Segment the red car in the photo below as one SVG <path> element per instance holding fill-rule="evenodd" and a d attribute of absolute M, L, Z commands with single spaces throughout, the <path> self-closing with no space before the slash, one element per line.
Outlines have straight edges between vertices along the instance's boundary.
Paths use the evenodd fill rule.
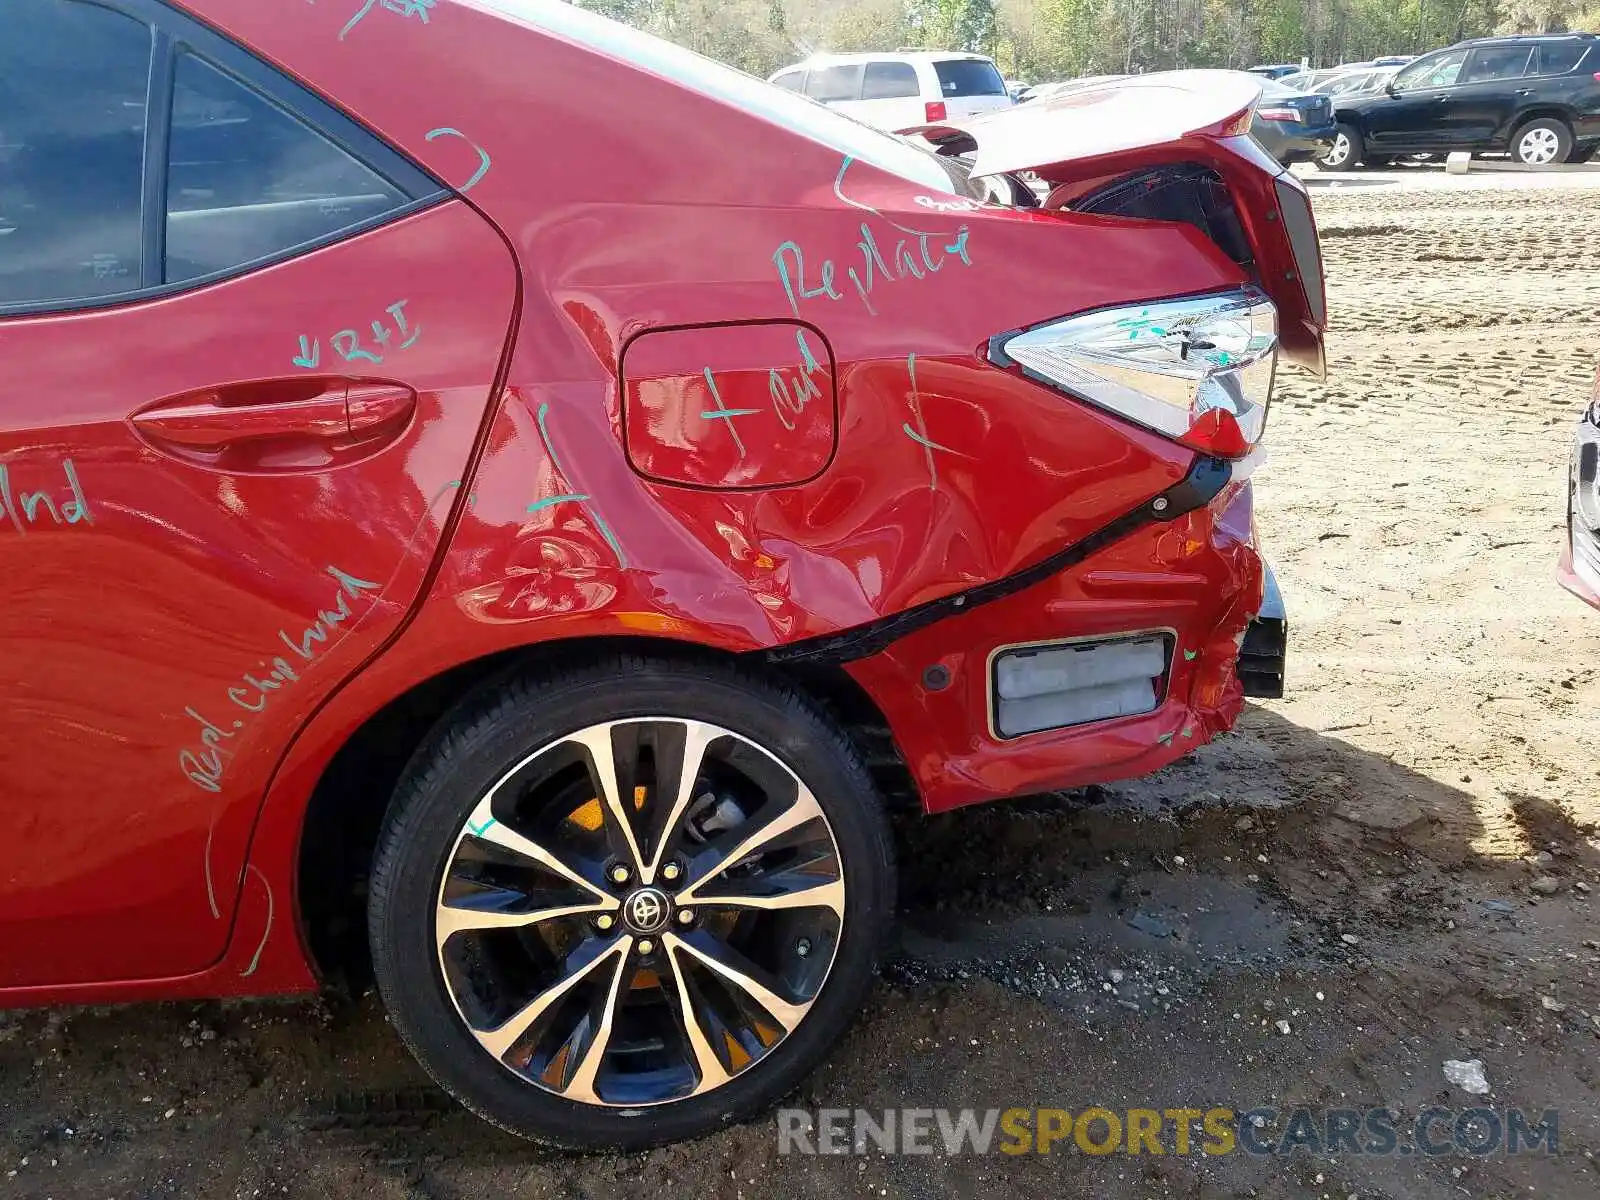
<path fill-rule="evenodd" d="M 500 1125 L 556 1144 L 637 1146 L 704 1132 L 781 1096 L 824 1057 L 865 995 L 895 898 L 885 794 L 913 793 L 928 812 L 1159 769 L 1231 725 L 1247 695 L 1281 688 L 1283 624 L 1253 539 L 1250 481 L 1279 357 L 1320 368 L 1324 294 L 1306 191 L 1247 136 L 1254 87 L 1159 76 L 898 138 L 566 4 L 531 0 L 0 0 L 0 654 L 8 750 L 0 764 L 0 1004 L 29 1005 L 310 992 L 332 973 L 369 960 L 394 1025 L 430 1073 L 465 1104 Z"/>

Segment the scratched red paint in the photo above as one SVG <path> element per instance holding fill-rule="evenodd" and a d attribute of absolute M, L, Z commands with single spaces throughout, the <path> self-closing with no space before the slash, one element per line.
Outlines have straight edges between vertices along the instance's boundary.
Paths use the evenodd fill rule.
<path fill-rule="evenodd" d="M 350 5 L 187 0 L 183 7 L 328 97 L 470 200 L 455 195 L 356 238 L 196 291 L 111 308 L 0 321 L 0 464 L 67 499 L 66 457 L 93 523 L 7 534 L 0 618 L 9 742 L 0 819 L 0 1002 L 14 1004 L 302 991 L 315 986 L 296 904 L 301 827 L 310 797 L 337 750 L 382 707 L 465 662 L 538 644 L 629 636 L 745 654 L 841 632 L 1025 569 L 1182 481 L 1196 453 L 987 361 L 990 337 L 1065 314 L 1239 286 L 1249 274 L 1190 225 L 927 203 L 928 184 L 566 38 L 445 0 L 422 23 L 376 10 L 341 38 Z M 885 717 L 929 809 L 1138 774 L 1160 766 L 1230 725 L 1241 707 L 1236 642 L 1260 599 L 1262 568 L 1250 535 L 1248 483 L 1236 482 L 1197 512 L 1136 533 L 1009 598 L 944 618 L 846 666 Z M 154 448 L 128 420 L 154 403 L 218 388 L 327 371 L 335 333 L 383 320 L 398 334 L 398 301 L 415 342 L 357 376 L 414 392 L 416 409 L 383 448 L 321 470 L 220 469 Z M 1162 707 L 1146 716 L 1001 742 L 989 728 L 984 664 L 997 645 L 1154 627 L 1173 628 L 1182 649 Z M 1051 183 L 1108 177 L 1164 160 L 1211 163 L 1229 187 L 1282 320 L 1284 351 L 1315 358 L 1321 340 L 1275 208 L 1272 164 L 1246 139 L 1220 129 L 1082 166 L 1050 165 Z M 260 713 L 228 712 L 228 688 L 263 669 L 329 605 L 330 566 L 379 586 L 359 612 Z M 215 793 L 184 777 L 180 751 L 227 744 Z M 920 676 L 934 662 L 951 669 L 952 687 L 927 692 Z M 808 364 L 793 337 L 803 325 L 815 361 Z M 204 743 L 192 707 L 219 731 Z"/>

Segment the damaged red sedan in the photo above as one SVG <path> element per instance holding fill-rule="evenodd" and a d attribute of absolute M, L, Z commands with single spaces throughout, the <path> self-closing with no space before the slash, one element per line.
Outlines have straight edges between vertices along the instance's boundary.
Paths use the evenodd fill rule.
<path fill-rule="evenodd" d="M 751 78 L 554 0 L 0 0 L 0 589 L 0 704 L 10 736 L 0 775 L 0 1005 L 302 993 L 369 963 L 396 1030 L 440 1085 L 495 1124 L 562 1146 L 637 1146 L 694 1135 L 754 1111 L 794 1087 L 842 1035 L 869 985 L 895 897 L 886 803 L 903 796 L 929 810 L 1134 776 L 1165 765 L 1232 725 L 1246 697 L 1281 691 L 1285 622 L 1253 536 L 1250 486 L 1276 371 L 1287 360 L 1320 370 L 1325 295 L 1307 193 L 1247 136 L 1255 89 L 1209 75 L 1162 75 L 892 137 Z"/>

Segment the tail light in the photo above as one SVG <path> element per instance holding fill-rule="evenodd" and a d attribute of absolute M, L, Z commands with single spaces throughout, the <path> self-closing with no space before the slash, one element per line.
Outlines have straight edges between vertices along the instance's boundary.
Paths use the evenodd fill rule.
<path fill-rule="evenodd" d="M 1271 107 L 1256 109 L 1256 115 L 1265 120 L 1279 122 L 1297 122 L 1302 119 L 1299 111 L 1289 107 Z"/>
<path fill-rule="evenodd" d="M 1249 284 L 1236 290 L 1145 305 L 1103 310 L 1061 320 L 996 341 L 1004 357 L 1045 382 L 1206 454 L 1235 459 L 1247 455 L 1264 433 L 1278 346 L 1276 308 L 1263 291 Z"/>
<path fill-rule="evenodd" d="M 947 105 L 942 101 L 930 101 L 925 103 L 925 120 L 929 123 L 940 122 L 947 119 Z"/>

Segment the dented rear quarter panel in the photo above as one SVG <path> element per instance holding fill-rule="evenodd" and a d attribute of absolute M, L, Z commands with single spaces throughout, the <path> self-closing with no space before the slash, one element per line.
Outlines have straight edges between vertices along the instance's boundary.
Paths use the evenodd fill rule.
<path fill-rule="evenodd" d="M 1011 573 L 1086 535 L 1185 477 L 1194 453 L 984 361 L 991 335 L 1084 310 L 1236 286 L 1242 271 L 1189 226 L 928 203 L 952 199 L 636 67 L 446 0 L 423 22 L 378 7 L 342 36 L 358 0 L 277 11 L 249 0 L 193 0 L 188 6 L 346 108 L 467 197 L 498 226 L 523 268 L 519 312 L 501 389 L 443 526 L 448 538 L 425 598 L 393 641 L 369 659 L 309 721 L 285 755 L 256 824 L 249 865 L 292 890 L 303 811 L 328 761 L 367 717 L 411 687 L 476 656 L 555 639 L 644 634 L 745 653 L 840 631 Z M 1241 703 L 1228 654 L 1260 594 L 1259 562 L 1237 524 L 1235 488 L 1207 509 L 1119 545 L 1056 580 L 921 632 L 850 670 L 885 711 L 932 808 L 1039 785 L 1091 781 L 1157 766 L 1232 719 Z M 645 479 L 626 454 L 619 363 L 630 340 L 651 329 L 801 321 L 826 340 L 836 406 L 835 449 L 820 475 L 792 486 L 727 491 Z M 1154 619 L 1179 629 L 1197 657 L 1178 669 L 1159 712 L 1090 734 L 1068 731 L 1001 745 L 988 732 L 976 658 L 941 697 L 923 696 L 914 677 L 931 660 L 986 653 L 995 643 L 1149 626 Z M 159 994 L 297 990 L 314 984 L 299 942 L 250 930 L 214 971 Z M 687 388 L 671 428 L 712 454 L 729 421 L 688 412 L 704 398 Z M 736 419 L 746 444 L 782 455 L 787 431 L 771 405 Z M 236 969 L 249 949 L 257 955 L 246 987 Z"/>

